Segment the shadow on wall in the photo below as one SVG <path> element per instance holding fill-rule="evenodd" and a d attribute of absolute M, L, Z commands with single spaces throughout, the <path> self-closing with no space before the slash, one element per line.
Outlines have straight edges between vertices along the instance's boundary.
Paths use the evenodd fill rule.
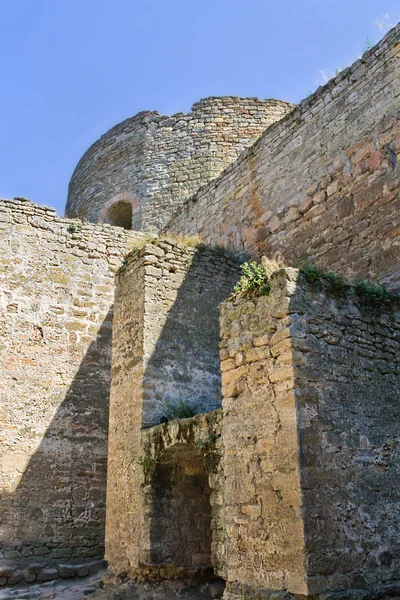
<path fill-rule="evenodd" d="M 165 451 L 155 469 L 152 479 L 151 494 L 151 526 L 150 533 L 151 549 L 150 558 L 153 565 L 173 564 L 174 566 L 207 569 L 212 570 L 211 549 L 211 511 L 210 496 L 211 492 L 200 449 L 189 445 L 179 444 Z"/>
<path fill-rule="evenodd" d="M 155 275 L 148 278 L 146 308 L 149 325 L 145 334 L 145 357 L 149 356 L 144 374 L 143 393 L 143 410 L 142 425 L 146 427 L 159 424 L 165 416 L 171 419 L 191 416 L 195 414 L 212 411 L 220 407 L 222 402 L 219 348 L 219 304 L 231 295 L 240 275 L 239 264 L 232 259 L 209 248 L 199 247 L 192 256 L 184 274 L 179 271 L 176 258 L 164 258 L 162 276 Z M 182 257 L 178 255 L 178 260 L 182 261 Z"/>
<path fill-rule="evenodd" d="M 0 557 L 21 563 L 39 560 L 48 564 L 68 560 L 103 557 L 104 549 L 105 507 L 111 350 L 112 309 L 110 309 L 99 330 L 95 340 L 90 345 L 75 377 L 36 451 L 31 458 L 14 493 L 4 493 L 0 499 Z"/>

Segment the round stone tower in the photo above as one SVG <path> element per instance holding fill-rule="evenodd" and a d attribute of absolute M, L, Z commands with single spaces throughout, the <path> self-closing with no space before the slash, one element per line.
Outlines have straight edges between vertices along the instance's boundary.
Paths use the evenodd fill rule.
<path fill-rule="evenodd" d="M 269 125 L 280 119 L 294 107 L 290 104 L 275 100 L 260 100 L 256 98 L 210 97 L 196 103 L 189 114 L 178 113 L 172 116 L 161 116 L 156 112 L 142 112 L 112 128 L 90 147 L 78 163 L 70 181 L 66 209 L 66 217 L 82 217 L 92 222 L 103 222 L 129 229 L 155 231 L 163 227 L 182 203 L 199 189 L 213 179 L 247 147 L 253 143 Z"/>

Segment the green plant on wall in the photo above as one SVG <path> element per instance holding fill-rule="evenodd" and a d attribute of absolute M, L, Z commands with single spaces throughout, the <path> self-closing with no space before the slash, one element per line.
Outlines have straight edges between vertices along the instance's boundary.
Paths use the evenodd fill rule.
<path fill-rule="evenodd" d="M 77 223 L 70 223 L 68 226 L 68 232 L 72 234 L 80 231 L 82 227 L 82 225 Z"/>
<path fill-rule="evenodd" d="M 155 459 L 148 455 L 140 455 L 135 458 L 135 463 L 140 466 L 143 470 L 145 482 L 148 483 L 150 482 L 156 463 L 156 459 Z"/>
<path fill-rule="evenodd" d="M 391 303 L 393 299 L 390 293 L 382 286 L 377 285 L 367 281 L 359 281 L 354 284 L 354 289 L 355 293 L 364 306 L 368 306 L 374 310 L 382 309 Z"/>
<path fill-rule="evenodd" d="M 307 260 L 300 270 L 309 284 L 319 288 L 324 287 L 330 292 L 335 295 L 343 295 L 351 288 L 344 278 L 332 272 L 326 272 L 315 265 L 309 260 Z"/>
<path fill-rule="evenodd" d="M 270 292 L 269 279 L 272 271 L 265 266 L 255 261 L 250 262 L 246 262 L 241 265 L 242 275 L 239 281 L 234 288 L 234 296 L 239 295 L 245 298 L 250 298 L 262 295 L 266 295 Z"/>
<path fill-rule="evenodd" d="M 193 417 L 200 412 L 196 406 L 192 403 L 190 403 L 182 398 L 178 398 L 180 399 L 170 402 L 164 402 L 164 415 L 167 420 L 181 419 Z"/>

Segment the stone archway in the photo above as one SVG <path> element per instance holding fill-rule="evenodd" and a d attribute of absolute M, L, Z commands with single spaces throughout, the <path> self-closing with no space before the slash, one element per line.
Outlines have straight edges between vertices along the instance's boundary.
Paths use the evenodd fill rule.
<path fill-rule="evenodd" d="M 98 221 L 101 223 L 107 223 L 111 225 L 138 231 L 142 229 L 142 222 L 141 207 L 139 199 L 135 194 L 122 192 L 114 196 L 105 203 L 98 215 Z"/>

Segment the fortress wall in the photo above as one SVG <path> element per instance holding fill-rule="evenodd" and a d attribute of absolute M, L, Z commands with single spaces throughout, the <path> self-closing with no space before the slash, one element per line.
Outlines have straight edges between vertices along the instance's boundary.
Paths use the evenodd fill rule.
<path fill-rule="evenodd" d="M 158 229 L 166 224 L 177 208 L 201 186 L 213 179 L 245 149 L 259 137 L 266 127 L 286 114 L 293 106 L 280 101 L 249 98 L 224 97 L 220 98 L 206 98 L 195 104 L 188 114 L 178 113 L 171 116 L 162 116 L 155 112 L 142 112 L 114 127 L 93 144 L 78 163 L 70 182 L 66 212 L 68 216 L 83 215 L 90 221 L 97 221 L 104 205 L 113 199 L 133 198 L 142 208 L 142 229 Z"/>
<path fill-rule="evenodd" d="M 251 300 L 226 301 L 221 307 L 221 367 L 223 371 L 223 406 L 222 451 L 224 518 L 227 535 L 227 590 L 225 600 L 237 600 L 251 594 L 261 598 L 287 600 L 297 594 L 324 599 L 385 597 L 398 590 L 399 492 L 398 488 L 400 435 L 399 425 L 400 341 L 400 315 L 398 305 L 375 306 L 355 295 L 337 296 L 323 288 L 308 285 L 295 269 L 284 269 L 272 275 L 270 295 Z"/>
<path fill-rule="evenodd" d="M 141 437 L 141 429 L 158 425 L 165 418 L 174 419 L 171 408 L 179 410 L 175 416 L 185 416 L 179 411 L 191 408 L 194 414 L 213 411 L 221 406 L 221 380 L 218 349 L 219 337 L 219 322 L 218 305 L 232 293 L 233 287 L 239 276 L 238 264 L 220 252 L 205 248 L 193 248 L 168 240 L 160 240 L 130 254 L 117 274 L 113 339 L 107 499 L 106 557 L 115 572 L 128 571 L 135 572 L 141 564 L 159 566 L 154 555 L 154 530 L 145 506 L 152 503 L 144 498 L 144 486 L 149 465 Z M 221 552 L 221 527 L 215 524 L 214 551 L 215 556 Z M 212 519 L 216 524 L 218 509 L 216 499 Z M 182 443 L 193 444 L 188 437 Z M 210 488 L 216 489 L 215 479 Z M 215 558 L 215 564 L 219 565 L 221 561 Z"/>
<path fill-rule="evenodd" d="M 170 221 L 167 230 L 172 233 L 199 234 L 206 243 L 221 244 L 240 250 L 245 249 L 256 255 L 281 253 L 289 264 L 302 263 L 308 256 L 320 266 L 335 270 L 352 279 L 369 278 L 395 287 L 399 285 L 400 227 L 400 167 L 399 163 L 400 143 L 399 111 L 400 107 L 400 24 L 359 60 L 301 103 L 292 113 L 268 128 L 261 138 L 215 180 L 196 193 Z"/>
<path fill-rule="evenodd" d="M 108 412 L 114 272 L 124 256 L 140 238 L 139 234 L 107 226 L 97 226 L 59 218 L 51 208 L 37 206 L 24 199 L 0 202 L 0 329 L 1 349 L 0 452 L 1 474 L 0 529 L 0 558 L 8 561 L 54 563 L 103 555 L 104 537 Z"/>
<path fill-rule="evenodd" d="M 399 305 L 374 309 L 367 301 L 362 303 L 353 298 L 342 299 L 305 288 L 304 293 L 297 291 L 291 304 L 293 328 L 297 336 L 294 346 L 294 361 L 296 365 L 298 420 L 301 459 L 301 479 L 310 594 L 326 590 L 360 588 L 370 590 L 383 584 L 398 583 L 400 563 L 399 548 L 400 525 L 399 521 L 400 493 L 397 483 L 400 472 L 400 318 Z"/>

